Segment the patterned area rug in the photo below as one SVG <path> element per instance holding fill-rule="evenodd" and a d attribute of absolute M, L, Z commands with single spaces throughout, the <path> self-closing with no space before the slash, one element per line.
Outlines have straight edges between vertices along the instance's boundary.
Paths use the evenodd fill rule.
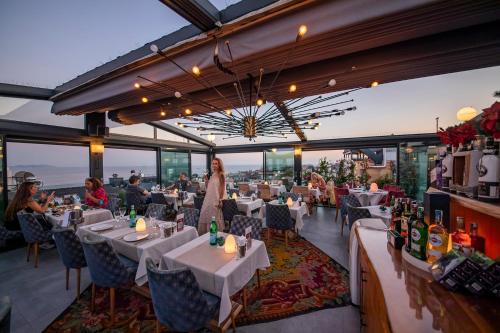
<path fill-rule="evenodd" d="M 308 241 L 300 237 L 293 240 L 289 239 L 288 248 L 285 248 L 284 240 L 274 236 L 267 248 L 271 263 L 271 268 L 261 272 L 261 289 L 257 287 L 256 275 L 247 285 L 248 295 L 247 312 L 239 315 L 237 321 L 238 326 L 246 325 L 277 320 L 327 308 L 345 306 L 350 304 L 350 297 L 348 279 L 348 271 Z M 76 301 L 59 316 L 44 332 L 154 332 L 155 326 L 154 311 L 150 300 L 129 290 L 117 290 L 116 307 L 116 321 L 111 330 L 108 315 L 109 307 L 107 291 L 98 288 L 95 313 L 90 313 L 90 287 L 82 295 L 80 301 Z M 234 295 L 236 302 L 241 302 L 241 293 Z"/>

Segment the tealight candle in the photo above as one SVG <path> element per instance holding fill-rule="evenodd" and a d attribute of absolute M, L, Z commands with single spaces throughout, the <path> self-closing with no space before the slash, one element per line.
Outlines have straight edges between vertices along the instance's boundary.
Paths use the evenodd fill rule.
<path fill-rule="evenodd" d="M 82 208 L 79 206 L 74 206 L 74 210 L 78 210 Z"/>
<path fill-rule="evenodd" d="M 268 181 L 266 181 L 265 180 L 264 185 L 268 185 Z"/>
<path fill-rule="evenodd" d="M 370 190 L 368 191 L 372 192 L 376 192 L 378 191 L 378 187 L 377 183 L 371 183 L 370 188 Z"/>
<path fill-rule="evenodd" d="M 312 187 L 312 183 L 308 183 L 308 188 L 311 189 Z"/>
<path fill-rule="evenodd" d="M 288 197 L 287 202 L 286 202 L 288 206 L 288 207 L 292 207 L 293 205 L 293 201 L 291 197 Z"/>
<path fill-rule="evenodd" d="M 236 192 L 233 192 L 232 197 L 232 199 L 236 200 L 237 199 L 237 195 Z"/>
<path fill-rule="evenodd" d="M 226 253 L 230 254 L 235 252 L 236 250 L 236 243 L 235 239 L 233 235 L 228 235 L 225 240 L 224 248 L 225 252 Z"/>
<path fill-rule="evenodd" d="M 136 228 L 135 226 L 136 232 L 142 232 L 146 231 L 146 224 L 144 219 L 143 218 L 139 218 L 136 222 Z"/>

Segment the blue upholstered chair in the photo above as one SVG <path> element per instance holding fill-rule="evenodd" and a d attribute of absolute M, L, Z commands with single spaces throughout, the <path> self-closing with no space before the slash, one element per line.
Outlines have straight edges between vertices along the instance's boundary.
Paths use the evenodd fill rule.
<path fill-rule="evenodd" d="M 182 207 L 179 209 L 179 213 L 183 213 L 184 215 L 184 221 L 185 225 L 188 225 L 198 229 L 199 218 L 199 214 L 200 214 L 199 210 L 195 208 Z"/>
<path fill-rule="evenodd" d="M 135 210 L 137 214 L 142 215 L 145 211 L 147 207 L 147 205 L 135 195 L 134 194 L 125 192 L 127 193 L 125 195 L 126 199 L 127 215 L 130 210 L 132 205 L 133 205 Z"/>
<path fill-rule="evenodd" d="M 117 211 L 121 204 L 121 200 L 119 197 L 115 196 L 110 196 L 108 199 L 108 204 L 107 209 L 111 211 L 113 215 L 116 211 Z M 114 217 L 117 218 L 117 216 Z"/>
<path fill-rule="evenodd" d="M 290 230 L 294 231 L 295 221 L 291 217 L 290 213 L 289 208 L 286 204 L 266 204 L 266 214 L 267 236 L 267 240 L 270 241 L 270 233 L 271 229 L 284 231 L 285 237 L 285 246 L 288 247 L 288 231 Z"/>
<path fill-rule="evenodd" d="M 230 230 L 231 228 L 231 224 L 234 216 L 240 214 L 240 213 L 237 206 L 236 200 L 232 199 L 225 199 L 223 200 L 222 201 L 222 210 L 224 221 L 225 230 L 226 232 Z"/>
<path fill-rule="evenodd" d="M 0 298 L 0 332 L 2 333 L 6 333 L 10 332 L 10 328 L 11 314 L 12 305 L 9 297 L 7 296 L 3 296 L 5 297 Z"/>
<path fill-rule="evenodd" d="M 165 221 L 167 220 L 166 215 L 166 211 L 167 207 L 165 204 L 151 203 L 150 203 L 147 208 L 145 214 L 145 216 L 150 216 L 152 212 L 154 215 L 155 213 L 156 218 L 160 220 Z"/>
<path fill-rule="evenodd" d="M 289 197 L 292 198 L 293 201 L 297 201 L 299 197 L 300 196 L 296 193 L 290 192 L 284 192 L 283 195 L 285 202 L 287 201 Z"/>
<path fill-rule="evenodd" d="M 262 219 L 240 215 L 234 215 L 231 226 L 230 233 L 239 236 L 244 235 L 246 227 L 252 226 L 252 238 L 255 239 L 261 240 L 262 223 Z"/>
<path fill-rule="evenodd" d="M 341 233 L 343 236 L 343 229 L 346 222 L 346 218 L 348 213 L 347 209 L 347 205 L 349 205 L 353 207 L 361 207 L 361 203 L 360 202 L 356 196 L 352 194 L 348 194 L 350 195 L 342 195 L 340 196 L 341 206 L 341 210 L 340 208 L 341 214 L 341 218 L 342 222 L 341 227 Z"/>
<path fill-rule="evenodd" d="M 58 251 L 62 261 L 66 268 L 66 290 L 69 290 L 69 276 L 71 268 L 76 269 L 77 277 L 77 300 L 80 296 L 81 272 L 81 268 L 87 266 L 82 246 L 80 241 L 73 230 L 74 229 L 57 229 L 53 231 L 53 236 Z"/>
<path fill-rule="evenodd" d="M 201 213 L 201 209 L 203 205 L 204 200 L 204 196 L 200 196 L 196 195 L 194 198 L 194 207 L 200 211 Z"/>
<path fill-rule="evenodd" d="M 156 317 L 158 321 L 165 325 L 171 330 L 177 332 L 190 332 L 199 330 L 207 326 L 209 322 L 218 312 L 220 303 L 220 299 L 213 295 L 202 291 L 199 286 L 193 273 L 187 268 L 171 270 L 159 270 L 156 266 L 151 258 L 147 258 L 146 262 L 149 286 L 153 305 Z"/>
<path fill-rule="evenodd" d="M 52 233 L 48 230 L 44 230 L 40 223 L 32 213 L 27 213 L 22 211 L 17 213 L 18 218 L 21 228 L 22 233 L 27 244 L 27 261 L 29 261 L 30 256 L 31 246 L 34 246 L 35 263 L 34 267 L 37 268 L 39 260 L 39 244 L 45 242 L 50 241 Z"/>
<path fill-rule="evenodd" d="M 164 194 L 159 192 L 152 192 L 151 195 L 151 202 L 155 204 L 159 204 L 166 205 L 167 203 L 167 201 Z"/>
<path fill-rule="evenodd" d="M 348 204 L 346 204 L 349 223 L 349 230 L 350 230 L 353 224 L 358 220 L 364 218 L 372 218 L 371 214 L 368 209 L 360 207 L 354 207 Z"/>
<path fill-rule="evenodd" d="M 111 322 L 114 323 L 115 309 L 115 288 L 126 287 L 131 286 L 134 282 L 138 264 L 131 260 L 116 253 L 106 240 L 99 238 L 92 238 L 89 236 L 84 236 L 82 240 L 82 244 L 87 264 L 91 275 L 92 285 L 91 312 L 95 307 L 95 301 L 96 285 L 102 287 L 109 288 L 110 296 L 110 312 Z"/>

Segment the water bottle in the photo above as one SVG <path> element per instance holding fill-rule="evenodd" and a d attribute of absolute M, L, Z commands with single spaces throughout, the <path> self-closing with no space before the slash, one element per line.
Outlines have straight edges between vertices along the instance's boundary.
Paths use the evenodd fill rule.
<path fill-rule="evenodd" d="M 134 205 L 131 205 L 131 207 L 129 215 L 129 226 L 130 228 L 134 228 L 136 225 L 136 213 Z"/>
<path fill-rule="evenodd" d="M 210 227 L 210 238 L 209 236 L 210 241 L 210 245 L 214 246 L 217 245 L 217 233 L 218 229 L 215 217 L 212 217 Z"/>

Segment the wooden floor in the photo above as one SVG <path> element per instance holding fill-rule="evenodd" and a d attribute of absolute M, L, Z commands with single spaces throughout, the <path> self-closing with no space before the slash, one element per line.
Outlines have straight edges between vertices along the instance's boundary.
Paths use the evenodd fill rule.
<path fill-rule="evenodd" d="M 12 332 L 40 332 L 74 301 L 75 295 L 75 272 L 71 271 L 70 284 L 70 289 L 65 291 L 65 269 L 61 262 L 56 249 L 42 250 L 39 267 L 35 269 L 32 262 L 26 263 L 25 248 L 0 254 L 0 296 L 9 295 L 13 303 L 12 320 L 11 324 Z M 298 332 L 360 332 L 359 313 L 356 307 L 349 306 L 339 308 L 328 309 L 272 322 L 241 327 L 237 328 L 237 332 L 271 332 L 276 333 L 285 332 L 289 333 Z M 305 225 L 300 234 L 314 244 L 342 265 L 348 268 L 347 244 L 348 240 L 347 229 L 344 230 L 344 236 L 340 235 L 339 223 L 334 223 L 335 209 L 318 208 L 311 217 L 305 217 Z M 90 277 L 87 269 L 82 269 L 82 291 L 90 284 Z"/>

